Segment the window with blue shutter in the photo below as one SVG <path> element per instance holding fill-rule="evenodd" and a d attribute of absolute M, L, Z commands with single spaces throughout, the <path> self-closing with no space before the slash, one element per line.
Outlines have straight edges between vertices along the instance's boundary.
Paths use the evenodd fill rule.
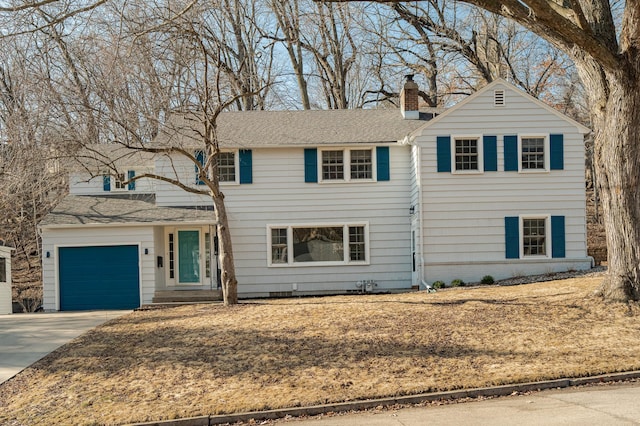
<path fill-rule="evenodd" d="M 505 217 L 505 257 L 508 259 L 515 259 L 519 258 L 520 253 L 519 230 L 519 217 Z"/>
<path fill-rule="evenodd" d="M 111 179 L 110 175 L 105 174 L 104 176 L 103 174 L 103 190 L 106 191 L 110 191 L 111 189 Z"/>
<path fill-rule="evenodd" d="M 504 135 L 504 171 L 518 171 L 518 139 L 517 135 Z"/>
<path fill-rule="evenodd" d="M 377 181 L 390 181 L 390 166 L 389 151 L 389 147 L 378 146 L 376 149 Z"/>
<path fill-rule="evenodd" d="M 566 243 L 565 234 L 565 216 L 551 216 L 551 234 L 552 256 L 554 258 L 566 258 L 565 247 Z"/>
<path fill-rule="evenodd" d="M 195 157 L 199 164 L 202 166 L 204 165 L 204 152 L 199 150 L 195 152 Z M 198 165 L 194 165 L 196 178 L 195 180 L 197 185 L 204 185 L 205 183 L 199 177 L 199 169 Z"/>
<path fill-rule="evenodd" d="M 493 136 L 485 135 L 483 138 L 483 147 L 484 167 L 484 171 L 498 171 L 497 160 L 497 137 Z"/>
<path fill-rule="evenodd" d="M 304 151 L 304 160 L 305 178 L 305 182 L 309 183 L 318 182 L 318 174 L 317 153 L 317 149 L 313 148 L 305 148 Z"/>
<path fill-rule="evenodd" d="M 564 166 L 564 153 L 563 134 L 550 134 L 550 170 L 563 170 Z"/>
<path fill-rule="evenodd" d="M 128 173 L 128 180 L 130 180 L 130 182 L 128 184 L 128 190 L 130 191 L 135 190 L 136 185 L 136 181 L 131 181 L 135 176 L 135 171 L 133 170 L 129 170 Z"/>
<path fill-rule="evenodd" d="M 239 184 L 248 184 L 252 183 L 252 151 L 248 149 L 244 149 L 239 151 L 239 157 L 240 179 Z"/>
<path fill-rule="evenodd" d="M 437 172 L 451 172 L 451 136 L 437 136 Z"/>

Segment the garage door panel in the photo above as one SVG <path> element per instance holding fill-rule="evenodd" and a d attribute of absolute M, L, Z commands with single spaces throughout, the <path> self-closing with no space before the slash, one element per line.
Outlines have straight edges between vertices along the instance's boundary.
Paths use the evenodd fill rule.
<path fill-rule="evenodd" d="M 64 247 L 59 249 L 60 310 L 119 309 L 132 309 L 140 306 L 139 285 L 139 262 L 138 247 L 134 245 L 120 246 Z"/>

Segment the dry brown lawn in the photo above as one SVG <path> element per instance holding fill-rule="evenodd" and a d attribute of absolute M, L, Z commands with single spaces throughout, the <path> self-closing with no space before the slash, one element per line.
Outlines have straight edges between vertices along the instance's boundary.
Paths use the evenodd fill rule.
<path fill-rule="evenodd" d="M 258 301 L 228 308 L 217 305 L 196 305 L 136 312 L 106 323 L 57 350 L 0 387 L 0 424 L 112 424 L 306 405 L 577 376 L 640 369 L 640 307 L 605 303 L 591 296 L 602 278 L 597 276 L 510 287 L 484 287 L 448 290 L 433 294 L 371 295 Z"/>

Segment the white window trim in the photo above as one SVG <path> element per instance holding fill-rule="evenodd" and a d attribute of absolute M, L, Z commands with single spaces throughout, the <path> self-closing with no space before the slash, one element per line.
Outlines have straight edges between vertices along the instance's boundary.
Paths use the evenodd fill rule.
<path fill-rule="evenodd" d="M 206 250 L 205 235 L 210 232 L 207 227 L 191 226 L 192 227 L 166 227 L 164 230 L 165 249 L 163 266 L 165 275 L 166 285 L 172 287 L 201 287 L 210 284 L 210 280 L 215 276 L 213 269 L 215 264 L 215 260 L 213 241 L 211 243 L 211 277 L 206 276 Z M 179 283 L 179 240 L 178 231 L 199 231 L 199 241 L 198 245 L 200 253 L 199 255 L 200 261 L 200 283 Z M 170 278 L 169 255 L 169 234 L 174 234 L 174 278 Z"/>
<path fill-rule="evenodd" d="M 223 186 L 239 185 L 239 150 L 234 150 L 229 149 L 225 150 L 220 150 L 220 153 L 234 153 L 235 181 L 220 181 L 219 179 L 219 184 Z M 205 184 L 198 184 L 199 178 L 194 168 L 195 180 L 195 187 L 201 187 Z M 195 153 L 199 151 L 205 152 L 202 150 L 197 150 L 193 152 Z"/>
<path fill-rule="evenodd" d="M 299 267 L 314 267 L 337 266 L 370 265 L 370 251 L 369 222 L 364 222 L 317 223 L 273 224 L 269 224 L 266 228 L 267 250 L 267 266 L 276 268 Z M 294 262 L 292 254 L 293 252 L 293 228 L 311 228 L 314 227 L 343 227 L 343 244 L 344 256 L 342 261 L 306 262 Z M 365 261 L 351 261 L 349 258 L 350 254 L 349 247 L 349 236 L 348 227 L 360 226 L 364 227 L 365 245 Z M 272 240 L 271 229 L 281 229 L 283 228 L 287 229 L 287 252 L 288 254 L 286 263 L 272 263 Z"/>
<path fill-rule="evenodd" d="M 521 259 L 547 259 L 551 258 L 551 230 L 550 215 L 532 214 L 528 214 L 524 215 L 520 215 L 519 218 L 519 257 Z M 545 255 L 524 255 L 524 219 L 545 219 Z"/>
<path fill-rule="evenodd" d="M 317 149 L 318 179 L 318 183 L 330 184 L 335 183 L 369 183 L 377 181 L 377 160 L 375 147 L 369 146 L 357 146 L 345 147 L 342 146 L 338 147 L 325 147 Z M 351 158 L 350 156 L 351 150 L 371 150 L 372 172 L 372 179 L 351 179 Z M 323 179 L 322 151 L 343 151 L 343 155 L 344 179 Z"/>
<path fill-rule="evenodd" d="M 533 134 L 526 134 L 522 135 L 518 135 L 518 173 L 531 174 L 550 173 L 550 146 L 549 135 Z M 523 169 L 522 164 L 522 140 L 528 138 L 544 138 L 544 163 L 544 169 Z"/>
<path fill-rule="evenodd" d="M 219 181 L 219 184 L 224 186 L 231 185 L 239 185 L 239 181 L 240 177 L 239 175 L 240 171 L 239 164 L 239 150 L 220 150 L 220 153 L 228 153 L 230 152 L 234 154 L 234 163 L 235 173 L 234 171 L 235 176 L 235 180 L 233 181 Z"/>
<path fill-rule="evenodd" d="M 463 135 L 451 135 L 451 168 L 452 174 L 457 174 L 466 175 L 471 174 L 475 175 L 484 173 L 483 135 L 467 135 L 461 134 Z M 473 139 L 477 140 L 478 148 L 478 170 L 456 170 L 456 158 L 455 141 L 462 139 Z"/>
<path fill-rule="evenodd" d="M 125 192 L 129 191 L 129 184 L 125 184 L 123 188 L 117 188 L 117 183 L 118 181 L 117 176 L 111 175 L 111 184 L 110 182 L 111 191 L 109 192 Z M 121 182 L 126 182 L 128 179 L 128 169 L 127 171 L 120 173 L 123 177 L 124 178 Z"/>

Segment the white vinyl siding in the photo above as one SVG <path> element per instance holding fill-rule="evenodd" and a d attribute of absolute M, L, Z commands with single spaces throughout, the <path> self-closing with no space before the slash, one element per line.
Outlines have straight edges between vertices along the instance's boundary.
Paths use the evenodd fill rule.
<path fill-rule="evenodd" d="M 414 139 L 422 154 L 421 167 L 418 174 L 422 179 L 416 184 L 421 188 L 424 202 L 421 219 L 423 240 L 421 244 L 425 265 L 423 278 L 428 282 L 461 278 L 468 282 L 479 281 L 483 275 L 490 274 L 496 279 L 514 276 L 589 266 L 586 250 L 586 226 L 584 180 L 584 146 L 583 137 L 572 124 L 532 102 L 507 86 L 503 86 L 508 104 L 502 108 L 493 108 L 493 91 L 487 91 L 426 128 Z M 566 258 L 552 260 L 549 256 L 523 259 L 505 260 L 505 216 L 523 216 L 531 217 L 565 216 Z M 462 135 L 497 135 L 498 171 L 470 176 L 463 174 L 437 172 L 436 137 L 452 133 Z M 504 135 L 537 135 L 564 134 L 564 169 L 543 173 L 504 173 Z"/>
<path fill-rule="evenodd" d="M 111 191 L 109 192 L 104 191 L 103 186 L 103 177 L 102 175 L 92 178 L 86 173 L 70 173 L 69 192 L 72 195 L 108 195 L 112 192 L 116 192 L 116 187 L 113 176 L 111 179 Z M 156 185 L 154 180 L 145 178 L 135 180 L 135 193 L 141 193 L 145 194 L 154 193 Z M 135 169 L 137 175 L 152 171 L 149 169 L 142 170 L 140 169 Z M 127 191 L 126 185 L 123 191 Z"/>
<path fill-rule="evenodd" d="M 356 282 L 369 279 L 377 281 L 376 291 L 411 288 L 411 268 L 409 206 L 409 179 L 410 147 L 406 146 L 390 146 L 391 181 L 332 185 L 310 185 L 304 183 L 304 150 L 299 148 L 253 149 L 254 184 L 247 186 L 236 186 L 225 189 L 225 201 L 229 214 L 240 297 L 268 296 L 270 292 L 287 292 L 294 291 L 298 294 L 318 294 L 334 292 L 356 291 Z M 335 265 L 306 265 L 302 267 L 268 267 L 274 255 L 274 247 L 271 243 L 274 234 L 267 229 L 285 229 L 292 225 L 308 225 L 313 226 L 327 224 L 354 225 L 368 223 L 368 258 L 366 264 L 359 262 Z M 284 255 L 281 261 L 290 261 Z"/>

